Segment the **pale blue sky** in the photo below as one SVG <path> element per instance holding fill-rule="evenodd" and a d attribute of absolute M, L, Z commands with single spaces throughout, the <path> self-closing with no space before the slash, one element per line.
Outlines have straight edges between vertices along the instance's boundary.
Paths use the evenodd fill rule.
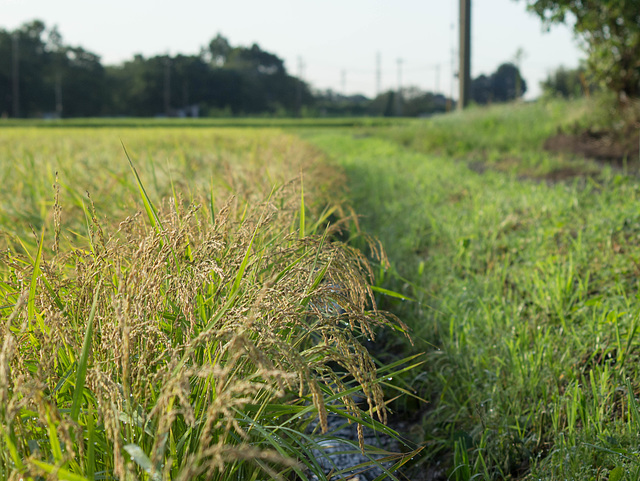
<path fill-rule="evenodd" d="M 381 90 L 396 88 L 398 83 L 398 58 L 403 58 L 401 81 L 403 86 L 415 85 L 423 89 L 457 95 L 457 86 L 451 82 L 451 51 L 458 49 L 458 0 L 325 0 L 321 1 L 299 0 L 107 0 L 0 0 L 0 28 L 12 29 L 31 19 L 39 18 L 49 26 L 57 24 L 66 43 L 81 46 L 100 55 L 105 64 L 118 63 L 138 53 L 148 56 L 165 53 L 195 54 L 219 32 L 228 38 L 232 45 L 249 45 L 255 43 L 284 59 L 289 73 L 298 74 L 298 57 L 304 61 L 303 78 L 316 88 L 342 90 L 343 82 L 347 93 L 360 92 L 370 96 L 376 94 L 376 54 L 381 53 Z M 519 47 L 526 53 L 521 63 L 522 73 L 529 86 L 528 99 L 539 94 L 538 82 L 559 65 L 575 67 L 583 56 L 568 26 L 556 26 L 548 33 L 543 31 L 540 21 L 527 12 L 524 0 L 472 0 L 472 76 L 493 72 L 500 63 L 513 59 Z"/>

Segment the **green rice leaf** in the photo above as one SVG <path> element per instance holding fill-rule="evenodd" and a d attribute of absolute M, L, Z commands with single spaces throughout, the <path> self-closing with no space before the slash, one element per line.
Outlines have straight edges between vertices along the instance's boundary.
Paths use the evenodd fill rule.
<path fill-rule="evenodd" d="M 0 433 L 4 439 L 4 442 L 8 448 L 10 456 L 14 463 L 17 469 L 22 472 L 25 467 L 23 463 L 17 448 L 16 443 L 15 435 L 10 427 L 6 427 L 0 424 Z"/>
<path fill-rule="evenodd" d="M 389 290 L 381 287 L 371 285 L 370 288 L 372 291 L 376 292 L 392 297 L 397 298 L 402 300 L 415 302 L 416 300 L 414 299 L 394 291 Z"/>
<path fill-rule="evenodd" d="M 57 433 L 56 425 L 51 418 L 50 412 L 47 406 L 46 416 L 47 426 L 48 427 L 47 431 L 52 454 L 55 462 L 60 464 L 63 460 L 62 449 Z"/>
<path fill-rule="evenodd" d="M 86 473 L 89 479 L 94 479 L 94 476 L 96 464 L 95 453 L 96 449 L 95 434 L 95 426 L 94 421 L 95 421 L 93 412 L 88 412 L 86 418 L 86 427 L 87 445 L 86 468 Z"/>
<path fill-rule="evenodd" d="M 305 215 L 304 194 L 303 179 L 301 175 L 301 193 L 300 216 L 299 238 L 302 239 L 305 237 Z"/>
<path fill-rule="evenodd" d="M 123 143 L 121 142 L 130 166 L 134 174 L 139 191 L 142 198 L 145 209 L 150 222 L 157 233 L 161 233 L 162 226 L 161 222 L 157 214 L 157 212 L 145 190 L 144 186 L 132 161 Z"/>
<path fill-rule="evenodd" d="M 44 242 L 44 228 L 43 228 L 40 239 L 36 256 L 34 261 L 32 277 L 29 289 L 28 304 L 28 316 L 30 327 L 32 320 L 34 320 L 36 316 L 35 301 L 35 297 L 37 285 L 37 281 L 41 273 L 40 265 L 42 258 L 42 250 Z M 44 333 L 44 326 L 40 326 L 43 330 Z"/>
<path fill-rule="evenodd" d="M 89 481 L 86 477 L 73 473 L 65 469 L 36 459 L 32 459 L 31 462 L 38 467 L 47 473 L 47 474 L 54 475 L 60 480 L 69 481 Z"/>
<path fill-rule="evenodd" d="M 91 349 L 92 338 L 93 334 L 93 324 L 102 281 L 99 281 L 94 292 L 93 301 L 86 329 L 82 350 L 78 364 L 75 388 L 73 395 L 73 400 L 71 410 L 71 418 L 77 422 L 83 395 L 88 360 Z"/>
<path fill-rule="evenodd" d="M 131 457 L 146 473 L 150 475 L 153 481 L 161 481 L 162 477 L 158 469 L 154 470 L 152 463 L 148 456 L 144 452 L 140 446 L 132 443 L 124 446 L 124 448 Z"/>
<path fill-rule="evenodd" d="M 239 289 L 242 278 L 244 275 L 251 253 L 252 247 L 255 237 L 257 233 L 257 228 L 253 234 L 246 251 L 245 255 L 241 264 L 239 268 L 233 285 L 231 291 L 231 295 L 235 294 Z"/>

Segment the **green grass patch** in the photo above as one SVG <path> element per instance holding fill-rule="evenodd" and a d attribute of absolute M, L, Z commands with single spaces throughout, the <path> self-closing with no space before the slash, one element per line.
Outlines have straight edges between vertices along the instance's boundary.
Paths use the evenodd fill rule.
<path fill-rule="evenodd" d="M 445 156 L 452 159 L 468 161 L 475 170 L 483 171 L 487 168 L 514 173 L 523 177 L 556 180 L 579 175 L 596 175 L 599 169 L 597 165 L 578 156 L 569 154 L 560 155 L 547 153 L 543 149 L 545 140 L 560 130 L 579 131 L 593 125 L 597 121 L 610 117 L 602 99 L 583 99 L 578 101 L 549 100 L 532 103 L 500 104 L 489 107 L 473 107 L 463 113 L 457 112 L 403 125 L 397 125 L 372 131 L 404 146 L 420 152 Z"/>
<path fill-rule="evenodd" d="M 595 479 L 608 473 L 635 477 L 638 470 L 637 437 L 639 427 L 634 398 L 638 390 L 640 342 L 638 334 L 640 242 L 639 179 L 593 164 L 586 175 L 552 183 L 524 179 L 522 163 L 508 169 L 486 169 L 481 173 L 455 158 L 472 159 L 479 151 L 541 156 L 539 142 L 559 124 L 576 122 L 572 113 L 580 112 L 584 104 L 553 104 L 501 106 L 429 120 L 423 124 L 387 129 L 364 138 L 338 132 L 316 133 L 307 137 L 346 171 L 352 201 L 362 230 L 381 239 L 391 262 L 391 269 L 379 268 L 379 285 L 416 301 L 378 294 L 381 305 L 399 315 L 412 329 L 417 346 L 428 353 L 424 372 L 411 381 L 432 404 L 424 413 L 421 440 L 426 445 L 424 467 L 444 462 L 449 479 L 573 479 Z M 391 342 L 386 347 L 405 352 L 408 347 Z"/>

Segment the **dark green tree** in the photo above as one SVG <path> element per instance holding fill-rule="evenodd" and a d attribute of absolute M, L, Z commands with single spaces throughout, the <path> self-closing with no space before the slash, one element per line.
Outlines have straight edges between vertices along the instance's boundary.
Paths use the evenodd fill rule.
<path fill-rule="evenodd" d="M 225 63 L 226 67 L 247 72 L 247 73 L 280 76 L 286 74 L 283 61 L 275 55 L 262 50 L 257 44 L 253 44 L 250 48 L 238 47 L 232 49 Z"/>
<path fill-rule="evenodd" d="M 525 0 L 529 10 L 539 16 L 547 27 L 556 23 L 564 23 L 568 18 L 575 19 L 574 31 L 582 43 L 588 55 L 587 62 L 588 69 L 599 83 L 616 93 L 621 101 L 626 97 L 640 98 L 640 23 L 640 0 Z"/>
<path fill-rule="evenodd" d="M 551 97 L 574 98 L 580 97 L 597 89 L 590 80 L 584 67 L 579 67 L 576 69 L 567 69 L 562 66 L 549 74 L 545 80 L 540 83 L 544 95 Z"/>
<path fill-rule="evenodd" d="M 98 56 L 82 48 L 65 45 L 56 27 L 49 29 L 40 21 L 32 21 L 13 32 L 0 29 L 0 115 L 13 115 L 16 98 L 22 116 L 58 115 L 65 116 L 127 115 L 134 116 L 181 115 L 199 112 L 206 114 L 232 113 L 238 115 L 258 114 L 291 115 L 313 104 L 314 99 L 307 84 L 287 73 L 282 59 L 255 44 L 250 47 L 232 47 L 226 38 L 218 34 L 199 55 L 161 55 L 148 58 L 138 55 L 118 66 L 103 67 Z M 14 96 L 14 60 L 19 57 L 19 97 Z M 18 56 L 13 55 L 18 44 Z"/>
<path fill-rule="evenodd" d="M 105 96 L 104 70 L 98 56 L 79 47 L 70 47 L 65 45 L 56 27 L 48 30 L 43 22 L 36 20 L 25 24 L 13 32 L 0 30 L 0 111 L 4 116 L 13 113 L 13 67 L 16 42 L 17 46 L 19 105 L 21 116 L 30 117 L 54 114 L 58 116 L 94 116 L 101 115 Z"/>
<path fill-rule="evenodd" d="M 0 116 L 7 117 L 13 113 L 12 110 L 12 34 L 8 31 L 0 29 Z"/>
<path fill-rule="evenodd" d="M 471 99 L 478 104 L 484 105 L 490 103 L 494 100 L 493 97 L 493 88 L 492 90 L 491 76 L 487 77 L 487 76 L 483 74 L 473 80 L 470 87 L 470 91 Z"/>
<path fill-rule="evenodd" d="M 111 114 L 120 115 L 145 116 L 155 116 L 165 113 L 164 87 L 166 63 L 170 60 L 169 56 L 156 56 L 146 59 L 141 55 L 135 55 L 133 60 L 125 62 L 122 66 L 108 68 L 109 84 L 112 90 L 112 101 Z"/>
<path fill-rule="evenodd" d="M 100 61 L 100 57 L 79 47 L 65 47 L 64 52 L 64 61 L 61 78 L 62 103 L 63 107 L 62 114 L 67 117 L 81 117 L 96 116 L 104 114 L 104 108 L 106 80 L 105 71 Z"/>
<path fill-rule="evenodd" d="M 519 69 L 513 63 L 504 63 L 497 68 L 496 72 L 491 77 L 491 85 L 494 100 L 500 102 L 514 100 L 525 94 L 528 88 L 525 81 L 521 76 Z"/>
<path fill-rule="evenodd" d="M 32 116 L 55 110 L 54 94 L 51 82 L 51 54 L 47 51 L 44 36 L 46 28 L 43 22 L 36 20 L 24 24 L 15 31 L 3 37 L 3 43 L 8 41 L 8 45 L 1 48 L 10 52 L 8 66 L 6 74 L 10 80 L 9 87 L 9 98 L 13 95 L 12 83 L 13 35 L 17 36 L 19 65 L 19 102 L 21 116 Z"/>
<path fill-rule="evenodd" d="M 208 57 L 214 66 L 221 67 L 225 65 L 228 57 L 232 49 L 227 39 L 218 33 L 216 37 L 209 42 L 208 50 L 204 51 L 205 55 L 205 58 Z"/>
<path fill-rule="evenodd" d="M 522 78 L 518 68 L 513 63 L 502 63 L 494 73 L 489 76 L 481 75 L 472 81 L 471 88 L 471 97 L 473 101 L 479 104 L 485 104 L 493 102 L 504 102 L 514 100 L 523 95 L 527 90 L 527 86 L 526 81 Z"/>

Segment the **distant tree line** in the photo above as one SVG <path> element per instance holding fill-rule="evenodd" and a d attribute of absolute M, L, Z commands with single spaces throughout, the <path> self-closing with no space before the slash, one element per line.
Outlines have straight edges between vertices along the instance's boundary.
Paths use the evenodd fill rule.
<path fill-rule="evenodd" d="M 12 31 L 0 29 L 0 116 L 5 117 L 86 117 L 109 116 L 247 116 L 251 115 L 288 116 L 424 116 L 446 111 L 454 107 L 454 102 L 442 95 L 423 91 L 415 87 L 404 88 L 400 91 L 386 91 L 371 99 L 361 95 L 345 95 L 330 91 L 312 91 L 308 84 L 287 73 L 282 59 L 254 44 L 249 47 L 231 45 L 227 39 L 219 34 L 196 55 L 159 55 L 148 57 L 137 55 L 119 65 L 104 67 L 98 55 L 81 47 L 66 45 L 57 27 L 47 28 L 42 21 L 33 20 Z M 495 73 L 475 79 L 472 84 L 472 99 L 480 104 L 513 100 L 526 92 L 526 84 L 513 64 L 508 63 L 500 66 Z"/>
<path fill-rule="evenodd" d="M 275 55 L 263 50 L 256 43 L 250 47 L 231 46 L 225 38 L 218 35 L 197 55 L 160 55 L 147 58 L 138 55 L 118 66 L 102 66 L 99 56 L 82 48 L 65 45 L 56 27 L 47 29 L 43 22 L 37 20 L 25 24 L 13 32 L 0 29 L 0 114 L 4 116 L 27 117 L 57 116 L 72 117 L 92 116 L 223 115 L 253 115 L 257 114 L 292 115 L 313 104 L 314 98 L 307 84 L 287 73 L 282 60 Z"/>
<path fill-rule="evenodd" d="M 390 90 L 382 93 L 371 99 L 361 95 L 343 95 L 330 90 L 316 93 L 314 112 L 321 116 L 358 116 L 395 117 L 399 116 L 412 117 L 426 116 L 445 112 L 452 107 L 453 103 L 443 95 L 423 91 L 416 86 L 402 88 L 400 92 Z"/>

